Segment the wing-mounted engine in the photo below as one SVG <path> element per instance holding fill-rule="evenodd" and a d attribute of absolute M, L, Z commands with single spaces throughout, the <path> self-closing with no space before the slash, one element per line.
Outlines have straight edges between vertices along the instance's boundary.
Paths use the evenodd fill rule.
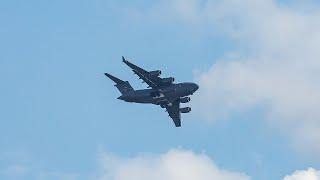
<path fill-rule="evenodd" d="M 162 81 L 163 84 L 172 84 L 175 80 L 175 78 L 171 77 L 167 78 L 163 78 Z"/>
<path fill-rule="evenodd" d="M 159 77 L 160 76 L 162 72 L 159 70 L 155 70 L 157 71 L 152 71 L 148 72 L 150 73 L 150 76 L 157 77 Z"/>
<path fill-rule="evenodd" d="M 191 109 L 190 107 L 186 107 L 184 108 L 180 108 L 180 112 L 183 113 L 188 113 L 192 110 Z"/>
<path fill-rule="evenodd" d="M 180 98 L 180 102 L 183 103 L 187 103 L 192 99 L 189 97 L 182 97 L 184 98 Z"/>

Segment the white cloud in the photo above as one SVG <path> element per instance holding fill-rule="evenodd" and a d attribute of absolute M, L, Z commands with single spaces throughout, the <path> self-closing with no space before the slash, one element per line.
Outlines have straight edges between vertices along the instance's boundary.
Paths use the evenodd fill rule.
<path fill-rule="evenodd" d="M 175 0 L 171 1 L 165 0 L 152 4 L 150 8 L 134 10 L 140 22 L 151 24 L 184 24 L 184 29 L 188 28 L 195 32 L 189 35 L 200 33 L 215 36 L 221 36 L 234 43 L 233 52 L 225 52 L 225 56 L 218 60 L 207 71 L 197 71 L 195 78 L 200 84 L 200 88 L 193 98 L 193 112 L 210 121 L 214 121 L 227 118 L 236 113 L 246 113 L 259 108 L 264 110 L 265 119 L 271 126 L 287 135 L 295 147 L 306 154 L 320 153 L 320 113 L 319 109 L 320 105 L 320 20 L 320 6 L 314 1 L 291 1 L 289 5 L 285 3 L 273 0 L 220 0 L 214 1 L 192 0 Z"/>
<path fill-rule="evenodd" d="M 242 173 L 228 171 L 217 167 L 209 157 L 203 154 L 196 154 L 191 151 L 173 149 L 164 154 L 158 155 L 142 155 L 137 157 L 124 159 L 106 153 L 102 153 L 100 159 L 100 171 L 98 179 L 103 180 L 164 180 L 162 179 L 171 180 L 192 180 L 196 179 L 207 180 L 217 179 L 222 180 L 248 180 L 251 178 Z"/>
<path fill-rule="evenodd" d="M 201 12 L 194 16 L 207 20 L 199 22 L 203 28 L 211 28 L 213 33 L 223 33 L 236 44 L 236 52 L 229 52 L 206 71 L 198 71 L 195 76 L 200 85 L 200 90 L 193 100 L 195 105 L 193 107 L 196 113 L 211 121 L 227 118 L 234 113 L 245 113 L 259 107 L 265 109 L 265 117 L 272 125 L 286 134 L 298 148 L 308 152 L 320 152 L 320 103 L 320 56 L 320 15 L 319 11 L 311 11 L 307 12 L 294 6 L 290 7 L 271 0 L 261 0 L 257 1 L 245 0 L 221 0 L 207 3 L 199 10 L 199 4 L 194 8 Z"/>
<path fill-rule="evenodd" d="M 284 176 L 286 177 L 282 179 L 285 180 L 320 180 L 320 171 L 318 171 L 312 168 L 307 169 L 309 170 L 301 170 L 295 171 L 292 175 Z"/>

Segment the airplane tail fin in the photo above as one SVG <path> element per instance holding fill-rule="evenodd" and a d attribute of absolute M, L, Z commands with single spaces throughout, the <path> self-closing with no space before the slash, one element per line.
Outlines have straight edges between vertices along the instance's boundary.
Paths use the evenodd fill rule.
<path fill-rule="evenodd" d="M 116 85 L 115 85 L 122 94 L 125 94 L 129 92 L 134 90 L 128 81 L 124 81 L 117 78 L 107 73 L 105 73 L 106 76 L 116 83 Z"/>

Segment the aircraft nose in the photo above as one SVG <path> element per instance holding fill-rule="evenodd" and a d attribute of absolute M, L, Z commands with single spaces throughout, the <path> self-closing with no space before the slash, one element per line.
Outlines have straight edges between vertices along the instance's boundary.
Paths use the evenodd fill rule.
<path fill-rule="evenodd" d="M 199 88 L 199 86 L 198 85 L 194 83 L 193 86 L 193 92 L 197 91 Z"/>

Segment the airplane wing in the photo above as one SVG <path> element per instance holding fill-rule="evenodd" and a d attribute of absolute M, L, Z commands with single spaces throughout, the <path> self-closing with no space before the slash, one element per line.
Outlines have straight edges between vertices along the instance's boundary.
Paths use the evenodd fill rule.
<path fill-rule="evenodd" d="M 180 102 L 178 101 L 176 101 L 172 103 L 172 106 L 170 106 L 166 107 L 167 111 L 169 114 L 169 115 L 173 120 L 176 127 L 180 127 L 181 125 L 181 119 L 180 106 Z"/>
<path fill-rule="evenodd" d="M 159 75 L 155 75 L 151 72 L 145 70 L 135 65 L 128 61 L 123 57 L 122 58 L 123 62 L 131 68 L 134 73 L 138 75 L 140 79 L 141 79 L 149 85 L 149 87 L 155 88 L 159 88 L 164 86 L 171 83 L 170 82 L 170 78 L 161 78 L 157 76 Z M 169 80 L 168 82 L 164 81 L 165 80 Z M 172 80 L 171 84 L 173 82 Z"/>

